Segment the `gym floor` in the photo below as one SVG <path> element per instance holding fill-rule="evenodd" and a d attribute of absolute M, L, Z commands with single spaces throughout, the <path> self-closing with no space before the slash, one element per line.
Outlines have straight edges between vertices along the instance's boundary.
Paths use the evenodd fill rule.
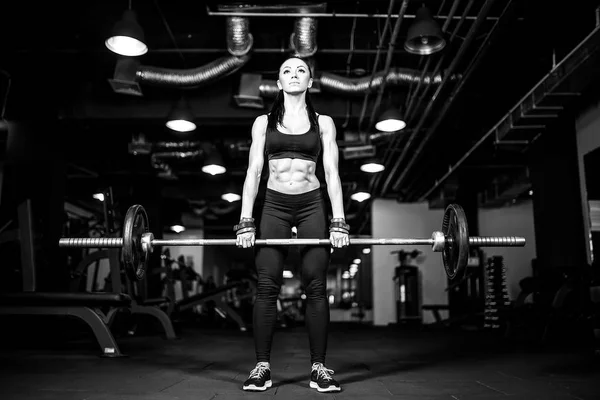
<path fill-rule="evenodd" d="M 192 399 L 196 400 L 256 398 L 273 396 L 284 399 L 304 399 L 329 397 L 355 399 L 529 399 L 600 399 L 600 363 L 588 348 L 544 348 L 523 344 L 508 343 L 497 335 L 472 332 L 451 332 L 435 330 L 409 331 L 396 328 L 377 328 L 348 324 L 332 324 L 327 367 L 334 369 L 343 391 L 335 394 L 320 394 L 308 388 L 309 364 L 307 336 L 303 327 L 281 330 L 276 333 L 271 362 L 274 387 L 262 393 L 242 392 L 241 385 L 254 363 L 252 334 L 228 329 L 183 328 L 179 339 L 168 341 L 154 334 L 118 337 L 119 345 L 127 357 L 112 359 L 99 357 L 97 345 L 90 334 L 73 334 L 71 327 L 67 334 L 60 323 L 37 319 L 12 319 L 3 323 L 0 351 L 0 398 L 4 400 L 144 399 L 151 400 Z"/>

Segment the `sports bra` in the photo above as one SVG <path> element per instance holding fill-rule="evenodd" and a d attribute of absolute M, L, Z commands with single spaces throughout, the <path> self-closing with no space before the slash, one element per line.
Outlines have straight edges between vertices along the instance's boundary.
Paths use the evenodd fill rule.
<path fill-rule="evenodd" d="M 311 127 L 308 131 L 302 134 L 287 134 L 283 133 L 278 129 L 271 129 L 267 127 L 265 142 L 265 153 L 268 160 L 287 158 L 297 158 L 312 161 L 316 163 L 321 151 L 321 140 L 319 130 Z"/>

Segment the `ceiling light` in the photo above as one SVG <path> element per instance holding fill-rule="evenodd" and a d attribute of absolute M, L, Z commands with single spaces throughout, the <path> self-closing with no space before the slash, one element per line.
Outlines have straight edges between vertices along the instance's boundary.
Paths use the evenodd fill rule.
<path fill-rule="evenodd" d="M 382 113 L 375 125 L 375 128 L 380 131 L 387 132 L 392 132 L 402 130 L 406 125 L 398 109 L 391 108 Z"/>
<path fill-rule="evenodd" d="M 354 193 L 351 195 L 351 199 L 356 200 L 354 201 L 362 202 L 370 198 L 371 196 L 371 194 L 367 192 L 361 191 L 357 191 L 359 192 Z"/>
<path fill-rule="evenodd" d="M 441 51 L 447 43 L 443 37 L 443 33 L 437 23 L 432 17 L 429 11 L 426 7 L 421 7 L 417 12 L 414 22 L 409 28 L 407 34 L 407 38 L 404 44 L 404 49 L 409 53 L 421 55 L 429 55 Z"/>
<path fill-rule="evenodd" d="M 222 174 L 226 172 L 226 168 L 221 165 L 211 164 L 209 164 L 202 167 L 202 171 L 208 174 L 213 175 L 217 175 Z"/>
<path fill-rule="evenodd" d="M 176 224 L 171 226 L 170 225 L 170 230 L 176 233 L 180 233 L 184 231 L 185 231 L 185 227 L 182 225 Z"/>
<path fill-rule="evenodd" d="M 359 202 L 363 202 L 371 197 L 368 186 L 363 182 L 357 182 L 350 197 L 351 197 L 351 199 Z"/>
<path fill-rule="evenodd" d="M 385 167 L 384 165 L 378 162 L 372 161 L 373 162 L 368 162 L 361 165 L 360 170 L 364 172 L 371 173 L 377 173 L 382 171 L 386 168 Z"/>
<path fill-rule="evenodd" d="M 166 125 L 168 128 L 178 132 L 188 132 L 192 131 L 196 129 L 196 125 L 192 122 L 184 119 L 173 119 L 175 120 L 171 120 L 167 121 Z"/>
<path fill-rule="evenodd" d="M 214 146 L 209 153 L 206 158 L 203 166 L 202 171 L 211 175 L 215 175 L 222 174 L 226 172 L 226 168 L 224 167 L 224 163 L 220 154 L 218 150 Z"/>
<path fill-rule="evenodd" d="M 224 193 L 221 197 L 222 199 L 231 203 L 232 202 L 238 201 L 241 200 L 241 196 L 239 194 L 228 192 L 229 193 Z"/>
<path fill-rule="evenodd" d="M 194 118 L 190 105 L 184 97 L 181 97 L 175 104 L 171 110 L 167 119 L 166 125 L 168 128 L 178 132 L 188 132 L 192 131 L 196 129 L 196 124 L 193 122 Z"/>
<path fill-rule="evenodd" d="M 125 56 L 139 56 L 147 53 L 148 49 L 146 44 L 143 30 L 137 21 L 137 19 L 134 11 L 130 10 L 126 10 L 123 15 L 122 19 L 114 25 L 111 36 L 104 41 L 107 48 L 117 54 Z"/>

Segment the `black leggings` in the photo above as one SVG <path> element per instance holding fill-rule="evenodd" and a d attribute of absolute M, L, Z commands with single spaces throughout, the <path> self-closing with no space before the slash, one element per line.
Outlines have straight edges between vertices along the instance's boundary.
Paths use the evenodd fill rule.
<path fill-rule="evenodd" d="M 298 238 L 329 238 L 325 205 L 319 189 L 296 195 L 285 194 L 268 188 L 261 214 L 257 238 L 291 238 L 291 227 L 296 226 Z M 277 310 L 276 304 L 283 280 L 284 261 L 287 256 L 288 248 L 284 246 L 256 246 L 255 260 L 258 276 L 258 290 L 253 313 L 253 327 L 257 362 L 269 362 L 272 341 L 276 322 Z M 327 345 L 329 314 L 329 306 L 326 295 L 326 278 L 330 255 L 330 246 L 308 246 L 299 248 L 301 259 L 301 281 L 306 294 L 306 306 L 305 321 L 308 331 L 311 356 L 311 363 L 318 362 L 324 363 Z"/>

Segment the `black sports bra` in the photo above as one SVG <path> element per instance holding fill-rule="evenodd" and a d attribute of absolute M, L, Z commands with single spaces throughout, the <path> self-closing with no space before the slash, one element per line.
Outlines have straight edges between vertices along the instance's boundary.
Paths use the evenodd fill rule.
<path fill-rule="evenodd" d="M 265 142 L 265 153 L 268 160 L 286 158 L 297 158 L 312 161 L 316 163 L 321 151 L 321 138 L 318 129 L 309 128 L 308 131 L 302 134 L 287 134 L 283 133 L 278 129 L 269 129 L 267 126 Z"/>

